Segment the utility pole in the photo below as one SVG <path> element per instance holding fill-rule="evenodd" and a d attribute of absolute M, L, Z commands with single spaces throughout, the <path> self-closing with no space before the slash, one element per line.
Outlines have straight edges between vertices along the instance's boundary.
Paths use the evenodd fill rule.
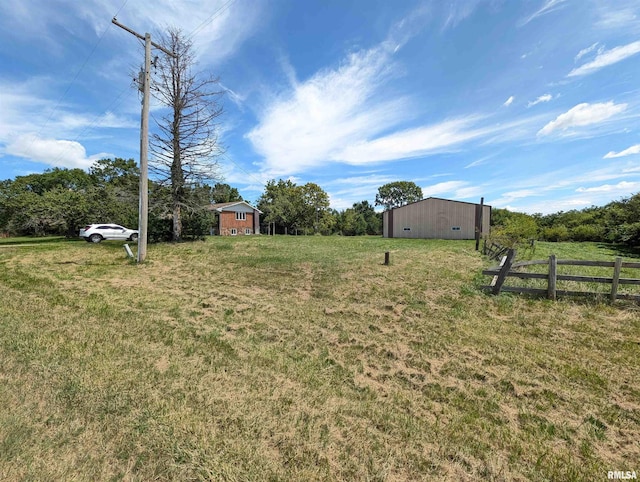
<path fill-rule="evenodd" d="M 140 153 L 140 173 L 139 196 L 139 229 L 137 263 L 143 263 L 146 257 L 148 233 L 148 127 L 150 84 L 151 50 L 152 46 L 175 58 L 175 54 L 169 51 L 160 45 L 151 41 L 151 36 L 148 32 L 143 36 L 120 23 L 113 17 L 112 23 L 139 38 L 145 41 L 145 62 L 144 71 L 142 77 L 142 88 L 143 96 L 141 118 Z"/>

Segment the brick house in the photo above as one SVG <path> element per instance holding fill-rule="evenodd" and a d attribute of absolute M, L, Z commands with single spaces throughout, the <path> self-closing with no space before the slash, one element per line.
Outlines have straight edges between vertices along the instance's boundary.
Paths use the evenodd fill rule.
<path fill-rule="evenodd" d="M 212 234 L 226 236 L 260 234 L 260 226 L 259 215 L 261 211 L 244 201 L 231 202 L 211 204 L 208 209 L 217 215 L 217 225 L 212 228 Z"/>

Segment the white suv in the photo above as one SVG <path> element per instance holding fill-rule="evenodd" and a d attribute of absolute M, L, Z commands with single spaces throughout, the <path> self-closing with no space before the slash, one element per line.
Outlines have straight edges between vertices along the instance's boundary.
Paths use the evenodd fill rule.
<path fill-rule="evenodd" d="M 103 240 L 128 240 L 134 242 L 138 240 L 138 230 L 131 230 L 119 225 L 111 224 L 92 224 L 80 229 L 79 236 L 83 238 L 88 242 L 99 243 Z"/>

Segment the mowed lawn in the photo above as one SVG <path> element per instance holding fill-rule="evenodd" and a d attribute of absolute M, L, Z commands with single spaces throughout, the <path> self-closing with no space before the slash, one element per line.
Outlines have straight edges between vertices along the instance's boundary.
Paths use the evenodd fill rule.
<path fill-rule="evenodd" d="M 481 270 L 492 264 L 475 251 L 473 242 L 368 238 L 265 236 L 209 239 L 197 243 L 150 245 L 146 264 L 139 266 L 127 260 L 121 243 L 41 242 L 29 246 L 0 243 L 0 480 L 223 480 L 240 481 L 375 480 L 386 481 L 453 480 L 536 481 L 607 480 L 608 470 L 640 471 L 640 307 L 636 304 L 574 300 L 546 301 L 511 295 L 489 296 L 478 291 Z M 539 245 L 535 257 L 543 257 L 557 249 L 587 259 L 613 259 L 616 253 L 599 245 Z M 383 266 L 385 251 L 391 251 L 391 265 Z"/>

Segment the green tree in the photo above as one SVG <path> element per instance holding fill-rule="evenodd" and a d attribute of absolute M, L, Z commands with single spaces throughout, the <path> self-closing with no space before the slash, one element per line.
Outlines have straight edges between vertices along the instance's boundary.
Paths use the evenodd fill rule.
<path fill-rule="evenodd" d="M 333 221 L 329 207 L 329 196 L 321 187 L 314 183 L 307 183 L 301 187 L 289 180 L 271 180 L 267 184 L 263 193 L 257 202 L 257 206 L 263 213 L 262 219 L 265 224 L 274 223 L 282 230 L 289 232 L 300 229 L 310 232 L 317 233 L 330 231 Z"/>
<path fill-rule="evenodd" d="M 243 198 L 235 187 L 231 187 L 229 184 L 223 183 L 216 183 L 210 190 L 209 198 L 211 203 L 225 203 L 230 202 L 243 201 Z"/>
<path fill-rule="evenodd" d="M 268 224 L 273 223 L 284 229 L 293 229 L 296 225 L 298 214 L 298 190 L 296 185 L 292 181 L 279 179 L 277 182 L 271 179 L 265 186 L 265 190 L 258 200 L 257 207 L 263 214 L 262 218 L 263 222 Z"/>
<path fill-rule="evenodd" d="M 366 234 L 373 235 L 378 235 L 382 234 L 382 213 L 376 213 L 374 207 L 366 200 L 357 203 L 353 203 L 353 208 L 358 215 L 362 216 L 365 223 L 366 229 L 365 227 Z"/>
<path fill-rule="evenodd" d="M 330 202 L 328 194 L 317 184 L 309 182 L 299 188 L 300 204 L 300 211 L 298 215 L 299 219 L 299 225 L 306 229 L 312 229 L 315 234 L 319 233 L 322 226 L 326 224 L 325 218 L 330 216 L 329 206 Z"/>
<path fill-rule="evenodd" d="M 375 206 L 383 206 L 386 210 L 421 200 L 423 195 L 421 188 L 411 181 L 398 181 L 396 182 L 392 182 L 379 187 L 375 202 Z"/>

